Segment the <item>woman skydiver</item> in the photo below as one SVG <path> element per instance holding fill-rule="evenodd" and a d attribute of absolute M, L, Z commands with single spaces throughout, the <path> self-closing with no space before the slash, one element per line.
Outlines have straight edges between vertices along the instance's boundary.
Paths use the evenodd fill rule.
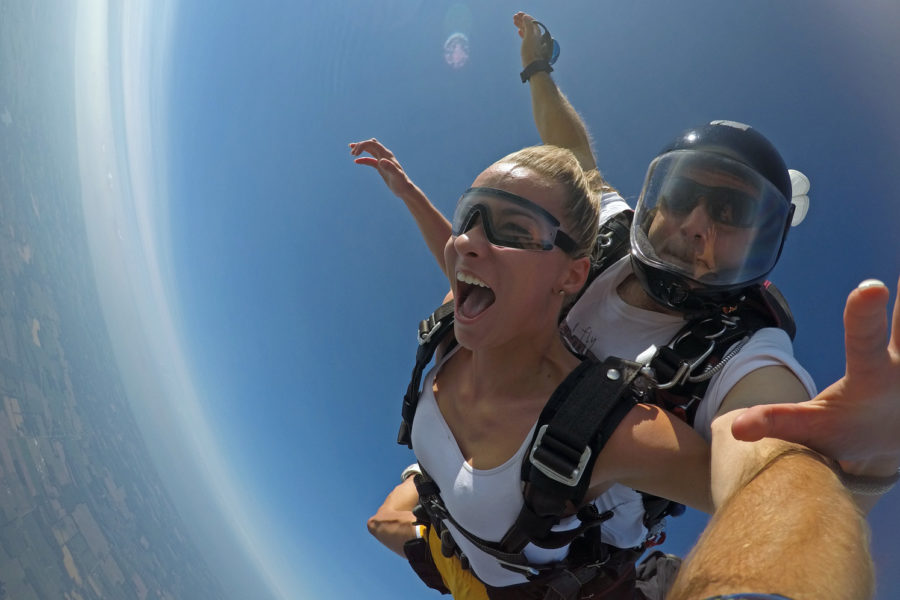
<path fill-rule="evenodd" d="M 544 569 L 540 566 L 563 563 L 571 552 L 569 543 L 551 550 L 528 543 L 522 553 L 534 570 L 509 568 L 494 550 L 516 521 L 524 502 L 521 473 L 534 439 L 538 420 L 554 393 L 582 367 L 582 359 L 571 352 L 561 338 L 558 323 L 565 302 L 579 292 L 587 279 L 599 221 L 599 207 L 585 173 L 570 150 L 540 145 L 511 154 L 484 170 L 460 199 L 441 261 L 456 301 L 454 331 L 456 346 L 439 348 L 435 365 L 426 377 L 412 429 L 412 445 L 419 463 L 439 490 L 446 516 L 428 532 L 432 554 L 439 545 L 433 528 L 442 529 L 444 548 L 454 549 L 484 586 L 476 585 L 466 573 L 443 574 L 443 583 L 456 598 L 542 597 L 564 569 Z M 583 505 L 595 503 L 597 515 L 616 510 L 615 494 L 603 494 L 619 483 L 710 512 L 709 445 L 685 423 L 656 406 L 635 404 L 627 411 L 595 459 Z M 396 502 L 370 520 L 370 529 L 381 541 L 402 555 L 402 545 L 417 534 L 415 526 L 398 507 L 409 510 L 417 495 L 410 479 L 391 495 Z M 584 577 L 583 593 L 607 593 L 623 574 L 591 564 L 595 571 Z M 575 506 L 553 531 L 571 529 L 579 524 Z M 410 207 L 414 215 L 441 228 L 440 219 Z M 582 566 L 568 560 L 563 578 Z M 631 598 L 631 585 L 619 590 Z"/>

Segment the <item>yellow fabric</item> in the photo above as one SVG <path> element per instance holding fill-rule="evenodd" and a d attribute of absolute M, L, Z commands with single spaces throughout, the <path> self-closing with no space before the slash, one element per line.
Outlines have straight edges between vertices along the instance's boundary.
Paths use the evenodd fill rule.
<path fill-rule="evenodd" d="M 441 575 L 445 585 L 450 590 L 454 600 L 489 600 L 484 584 L 477 579 L 469 570 L 463 569 L 459 560 L 455 555 L 449 558 L 443 556 L 441 549 L 441 542 L 433 528 L 429 527 L 427 539 L 429 550 L 436 566 Z"/>

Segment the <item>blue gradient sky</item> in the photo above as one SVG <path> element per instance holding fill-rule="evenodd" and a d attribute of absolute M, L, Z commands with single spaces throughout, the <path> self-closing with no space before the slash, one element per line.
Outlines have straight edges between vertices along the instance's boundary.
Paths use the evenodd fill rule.
<path fill-rule="evenodd" d="M 240 597 L 268 586 L 273 597 L 430 597 L 399 558 L 380 548 L 365 532 L 365 524 L 412 456 L 393 442 L 414 348 L 414 324 L 438 303 L 447 288 L 402 204 L 389 194 L 373 171 L 352 164 L 346 143 L 374 136 L 385 142 L 445 214 L 479 171 L 507 152 L 539 141 L 531 119 L 528 91 L 519 81 L 519 44 L 511 15 L 526 9 L 550 27 L 563 48 L 554 76 L 591 128 L 600 166 L 609 180 L 633 202 L 651 158 L 671 138 L 687 127 L 722 118 L 752 123 L 777 144 L 790 167 L 804 171 L 812 181 L 810 214 L 791 234 L 772 278 L 786 294 L 800 323 L 795 352 L 822 388 L 843 373 L 841 314 L 845 293 L 867 276 L 895 284 L 900 256 L 893 228 L 900 220 L 893 175 L 900 147 L 898 5 L 872 1 L 859 8 L 838 0 L 737 3 L 698 0 L 629 4 L 580 0 L 558 3 L 384 1 L 227 3 L 166 1 L 117 3 L 80 2 L 74 63 L 80 163 L 87 225 L 104 307 L 133 406 L 178 503 L 215 568 Z M 899 585 L 900 548 L 890 532 L 899 530 L 897 491 L 871 515 L 882 596 Z M 703 520 L 691 514 L 671 523 L 669 551 L 683 552 L 695 539 Z M 456 32 L 468 37 L 469 61 L 456 70 L 444 61 L 443 41 Z"/>

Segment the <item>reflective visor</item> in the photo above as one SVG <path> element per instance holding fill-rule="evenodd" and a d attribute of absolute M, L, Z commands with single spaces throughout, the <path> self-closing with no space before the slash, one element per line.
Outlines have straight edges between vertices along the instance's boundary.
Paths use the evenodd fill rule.
<path fill-rule="evenodd" d="M 659 198 L 659 205 L 660 210 L 677 217 L 685 217 L 702 203 L 707 214 L 716 224 L 740 228 L 750 228 L 756 224 L 760 203 L 757 198 L 743 191 L 726 187 L 706 186 L 685 176 L 676 176 L 667 181 Z"/>
<path fill-rule="evenodd" d="M 458 236 L 472 228 L 477 222 L 476 216 L 480 216 L 487 239 L 495 246 L 532 250 L 550 251 L 556 246 L 569 254 L 577 248 L 574 240 L 560 229 L 560 223 L 555 217 L 542 207 L 520 196 L 498 189 L 483 187 L 468 188 L 459 200 L 452 221 L 452 234 Z"/>
<path fill-rule="evenodd" d="M 720 155 L 690 150 L 677 150 L 660 156 L 651 164 L 635 214 L 636 227 L 632 227 L 632 247 L 638 258 L 647 264 L 690 279 L 705 287 L 731 287 L 758 280 L 772 269 L 779 256 L 790 214 L 790 203 L 773 184 L 747 166 Z"/>

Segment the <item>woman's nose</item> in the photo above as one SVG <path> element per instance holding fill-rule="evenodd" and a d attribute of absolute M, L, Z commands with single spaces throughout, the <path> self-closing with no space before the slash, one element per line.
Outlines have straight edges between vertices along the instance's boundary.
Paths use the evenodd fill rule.
<path fill-rule="evenodd" d="M 459 234 L 454 241 L 454 245 L 460 254 L 478 254 L 484 246 L 488 242 L 480 214 L 476 214 L 468 224 L 467 229 Z"/>

